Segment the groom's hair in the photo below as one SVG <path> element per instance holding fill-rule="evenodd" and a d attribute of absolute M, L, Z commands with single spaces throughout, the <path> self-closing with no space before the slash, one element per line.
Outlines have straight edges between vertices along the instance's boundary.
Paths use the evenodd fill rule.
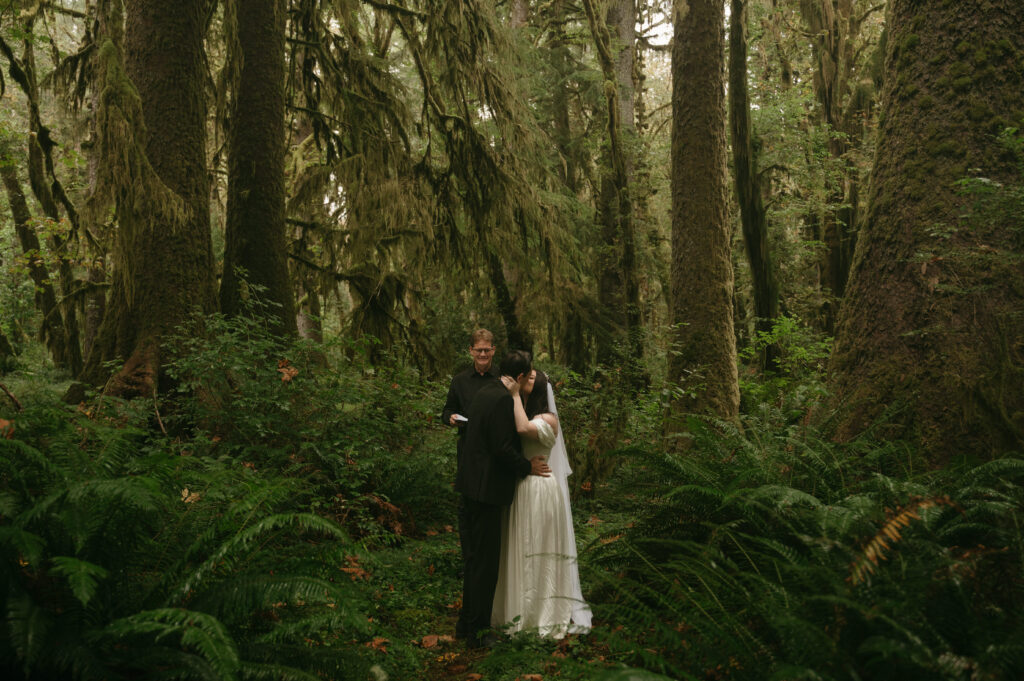
<path fill-rule="evenodd" d="M 530 372 L 532 368 L 532 363 L 531 356 L 524 351 L 516 350 L 508 353 L 503 359 L 500 364 L 500 374 L 503 376 L 509 376 L 515 378 L 522 374 L 526 374 Z"/>

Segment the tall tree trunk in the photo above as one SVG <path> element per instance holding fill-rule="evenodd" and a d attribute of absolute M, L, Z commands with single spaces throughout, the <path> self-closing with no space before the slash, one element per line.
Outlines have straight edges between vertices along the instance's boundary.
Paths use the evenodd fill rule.
<path fill-rule="evenodd" d="M 729 75 L 729 104 L 735 188 L 741 215 L 742 231 L 752 278 L 756 331 L 763 333 L 769 333 L 779 312 L 779 294 L 768 239 L 768 226 L 751 127 L 747 86 L 747 0 L 731 0 Z M 759 357 L 762 369 L 772 369 L 778 348 L 773 344 L 764 347 Z"/>
<path fill-rule="evenodd" d="M 106 5 L 115 16 L 103 18 L 104 36 L 96 57 L 105 95 L 98 117 L 99 148 L 103 157 L 92 202 L 94 214 L 112 200 L 117 206 L 118 230 L 113 257 L 114 274 L 107 313 L 83 375 L 91 383 L 104 382 L 103 362 L 122 357 L 125 363 L 106 385 L 108 394 L 153 396 L 160 382 L 162 362 L 167 358 L 164 339 L 195 312 L 209 313 L 216 309 L 208 202 L 209 184 L 205 150 L 206 120 L 203 43 L 207 0 L 183 0 L 172 4 L 159 0 L 132 0 L 128 1 L 123 63 L 125 70 L 121 73 L 119 3 Z"/>
<path fill-rule="evenodd" d="M 1024 126 L 1024 55 L 1019 38 L 1024 32 L 1024 5 L 1017 0 L 966 0 L 955 3 L 921 3 L 914 0 L 891 0 L 888 6 L 883 119 L 879 133 L 868 211 L 859 239 L 846 300 L 840 314 L 830 372 L 835 404 L 841 409 L 835 435 L 849 439 L 882 418 L 882 434 L 917 439 L 938 463 L 954 455 L 984 456 L 1022 447 L 1024 440 L 1024 316 L 1024 269 L 1020 226 L 998 201 L 1000 185 L 1020 186 L 1020 145 L 1014 151 L 996 139 L 1002 128 Z M 981 188 L 998 193 L 987 204 L 957 191 L 957 182 L 976 173 Z"/>
<path fill-rule="evenodd" d="M 559 175 L 569 191 L 575 195 L 578 190 L 578 179 L 579 153 L 573 144 L 570 117 L 570 93 L 568 80 L 572 72 L 571 54 L 569 47 L 569 39 L 566 29 L 566 0 L 553 0 L 549 22 L 550 32 L 548 43 L 548 58 L 557 80 L 552 87 L 552 119 L 554 131 L 554 139 L 562 159 L 562 164 L 559 168 Z"/>
<path fill-rule="evenodd" d="M 724 72 L 724 0 L 676 0 L 674 10 L 674 36 L 672 52 L 672 248 L 670 318 L 673 325 L 673 347 L 669 359 L 669 379 L 681 388 L 671 405 L 666 424 L 667 433 L 676 433 L 685 430 L 685 413 L 702 413 L 733 420 L 738 414 L 739 396 L 732 300 L 733 282 L 727 196 Z"/>
<path fill-rule="evenodd" d="M 77 228 L 77 212 L 56 175 L 51 152 L 56 145 L 48 128 L 42 124 L 38 81 L 36 75 L 33 32 L 36 14 L 30 11 L 23 26 L 23 54 L 20 60 L 16 58 L 8 45 L 0 39 L 0 47 L 9 60 L 11 76 L 21 87 L 28 101 L 28 118 L 30 134 L 28 140 L 28 170 L 29 184 L 45 215 L 56 224 L 61 223 L 61 205 L 65 209 L 72 234 Z M 66 249 L 66 237 L 53 229 L 47 239 L 47 244 L 58 259 L 57 267 L 59 291 L 67 302 L 60 304 L 62 333 L 64 337 L 62 344 L 62 358 L 57 362 L 76 375 L 82 369 L 82 356 L 73 297 L 76 288 L 71 261 Z"/>
<path fill-rule="evenodd" d="M 608 364 L 617 362 L 616 343 L 624 346 L 629 371 L 635 384 L 644 382 L 641 368 L 643 349 L 632 196 L 633 149 L 635 141 L 633 73 L 636 13 L 635 0 L 614 0 L 609 6 L 607 16 L 601 16 L 593 0 L 583 0 L 605 83 L 604 91 L 607 107 L 607 137 L 603 155 L 598 202 L 598 219 L 601 229 L 598 263 L 598 297 L 601 308 L 610 319 L 612 334 L 601 334 L 598 340 L 598 362 Z"/>
<path fill-rule="evenodd" d="M 276 332 L 293 335 L 297 332 L 292 287 L 287 264 L 284 167 L 285 147 L 285 43 L 286 3 L 282 0 L 249 0 L 236 8 L 241 68 L 238 86 L 234 93 L 228 145 L 228 190 L 226 244 L 220 298 L 222 311 L 230 315 L 246 313 L 244 299 L 251 293 L 261 299 L 266 306 L 252 311 L 269 319 Z M 249 291 L 255 285 L 259 292 Z"/>
<path fill-rule="evenodd" d="M 14 160 L 8 149 L 6 140 L 0 140 L 0 171 L 19 243 L 28 262 L 28 269 L 35 288 L 35 305 L 42 316 L 40 334 L 56 365 L 68 370 L 72 370 L 63 316 L 44 260 L 40 242 L 32 226 L 32 216 L 20 181 L 18 177 Z"/>
<path fill-rule="evenodd" d="M 488 248 L 486 255 L 488 275 L 495 294 L 497 307 L 506 328 L 507 346 L 508 350 L 523 350 L 533 353 L 533 339 L 528 330 L 523 326 L 517 313 L 515 300 L 509 288 L 501 259 L 492 251 Z"/>
<path fill-rule="evenodd" d="M 15 351 L 13 347 L 2 328 L 0 328 L 0 373 L 3 373 L 9 366 L 15 355 Z"/>
<path fill-rule="evenodd" d="M 828 333 L 833 331 L 838 308 L 844 295 L 855 246 L 859 196 L 857 170 L 847 157 L 849 151 L 860 147 L 863 125 L 860 121 L 873 104 L 874 94 L 871 90 L 853 82 L 856 76 L 856 43 L 864 19 L 881 5 L 857 15 L 854 0 L 801 0 L 801 13 L 814 38 L 813 47 L 814 59 L 813 84 L 822 122 L 827 129 L 830 155 L 840 172 L 830 188 L 825 209 L 821 217 L 821 239 L 825 246 L 821 266 L 821 282 L 828 290 L 822 312 L 823 327 Z"/>

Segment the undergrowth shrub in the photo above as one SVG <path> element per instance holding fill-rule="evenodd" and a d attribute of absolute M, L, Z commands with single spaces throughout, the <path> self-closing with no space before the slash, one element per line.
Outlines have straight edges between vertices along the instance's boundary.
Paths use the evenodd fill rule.
<path fill-rule="evenodd" d="M 292 472 L 306 480 L 306 498 L 314 511 L 332 517 L 360 536 L 372 535 L 383 542 L 415 529 L 414 523 L 429 524 L 454 517 L 455 498 L 449 484 L 454 475 L 454 458 L 436 439 L 424 438 L 424 432 L 435 427 L 439 386 L 423 381 L 415 370 L 403 364 L 374 368 L 365 363 L 363 342 L 334 341 L 323 346 L 303 341 L 286 342 L 272 335 L 256 320 L 215 316 L 176 339 L 176 357 L 167 370 L 177 381 L 179 396 L 171 407 L 178 416 L 168 426 L 188 430 L 208 455 L 230 456 L 257 466 Z"/>
<path fill-rule="evenodd" d="M 150 405 L 105 400 L 74 412 L 63 406 L 33 406 L 18 414 L 13 438 L 0 440 L 0 568 L 6 588 L 0 597 L 4 620 L 0 644 L 0 658 L 8 661 L 7 678 L 119 679 L 164 677 L 211 679 L 260 678 L 302 678 L 319 671 L 335 675 L 365 668 L 360 656 L 347 646 L 329 647 L 331 641 L 348 640 L 366 630 L 362 595 L 346 580 L 332 580 L 331 568 L 356 548 L 339 525 L 320 516 L 295 510 L 294 498 L 302 493 L 300 478 L 266 476 L 230 458 L 198 456 L 191 442 L 156 436 L 148 426 Z"/>
<path fill-rule="evenodd" d="M 1019 614 L 1024 596 L 1024 540 L 1020 526 L 1024 504 L 1024 459 L 1008 458 L 977 466 L 917 473 L 916 453 L 897 443 L 864 442 L 841 446 L 821 439 L 811 427 L 787 426 L 758 433 L 749 421 L 741 427 L 692 421 L 695 449 L 684 456 L 639 448 L 632 462 L 613 481 L 609 499 L 639 498 L 630 527 L 583 552 L 598 614 L 618 627 L 601 635 L 618 660 L 675 678 L 750 679 L 1024 679 L 1024 622 Z"/>
<path fill-rule="evenodd" d="M 402 365 L 373 369 L 360 359 L 359 347 L 279 341 L 251 319 L 211 317 L 178 336 L 167 371 L 178 388 L 160 399 L 125 402 L 98 397 L 73 409 L 57 402 L 58 391 L 37 393 L 23 412 L 0 415 L 15 422 L 11 439 L 0 439 L 0 570 L 6 587 L 0 594 L 0 671 L 7 678 L 136 679 L 367 678 L 380 659 L 381 623 L 370 617 L 385 574 L 374 578 L 375 560 L 367 549 L 401 542 L 407 534 L 454 518 L 453 461 L 435 422 L 439 389 Z M 415 666 L 416 656 L 407 642 L 390 644 L 390 665 Z"/>

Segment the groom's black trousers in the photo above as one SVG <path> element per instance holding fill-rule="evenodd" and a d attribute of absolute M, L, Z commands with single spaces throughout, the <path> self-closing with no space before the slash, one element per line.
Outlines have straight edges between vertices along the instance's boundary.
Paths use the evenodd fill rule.
<path fill-rule="evenodd" d="M 480 631 L 490 629 L 493 601 L 498 577 L 501 545 L 501 515 L 504 507 L 478 502 L 463 495 L 459 509 L 459 528 L 463 559 L 463 601 L 459 621 L 456 627 L 457 634 L 467 636 L 471 641 Z"/>

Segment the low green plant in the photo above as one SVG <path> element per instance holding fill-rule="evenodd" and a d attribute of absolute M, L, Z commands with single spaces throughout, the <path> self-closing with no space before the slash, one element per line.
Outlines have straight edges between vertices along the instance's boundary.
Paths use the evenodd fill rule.
<path fill-rule="evenodd" d="M 629 493 L 640 498 L 632 525 L 590 548 L 584 557 L 597 614 L 622 626 L 620 631 L 600 634 L 617 660 L 674 678 L 755 679 L 1012 679 L 1024 676 L 1024 621 L 1017 615 L 1024 595 L 1021 518 L 1024 507 L 1024 459 L 1009 458 L 969 468 L 911 474 L 902 461 L 908 454 L 899 444 L 873 443 L 874 457 L 858 456 L 856 449 L 817 439 L 813 433 L 747 436 L 751 429 L 692 422 L 696 447 L 685 455 L 641 451 L 616 480 L 612 497 Z"/>

